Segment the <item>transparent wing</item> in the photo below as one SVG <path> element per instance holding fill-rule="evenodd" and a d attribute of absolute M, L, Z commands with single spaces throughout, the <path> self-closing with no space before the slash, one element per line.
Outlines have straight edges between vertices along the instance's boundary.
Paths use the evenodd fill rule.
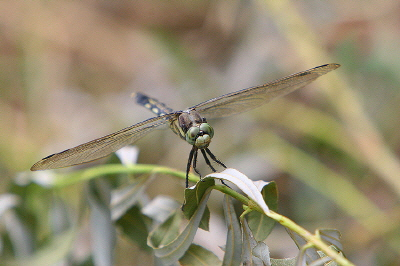
<path fill-rule="evenodd" d="M 188 109 L 194 109 L 207 119 L 212 118 L 224 117 L 247 111 L 262 105 L 276 98 L 287 94 L 295 90 L 305 86 L 321 76 L 339 67 L 339 64 L 326 64 L 282 78 L 272 82 L 259 86 L 245 89 L 223 95 L 209 100 L 194 106 Z"/>
<path fill-rule="evenodd" d="M 170 119 L 176 119 L 179 114 L 177 113 L 171 113 L 159 117 L 155 117 L 136 124 L 116 132 L 69 149 L 46 157 L 34 164 L 31 168 L 32 171 L 58 168 L 81 164 L 87 162 L 102 158 L 112 153 L 125 146 L 133 143 L 151 131 L 162 125 L 169 124 Z"/>

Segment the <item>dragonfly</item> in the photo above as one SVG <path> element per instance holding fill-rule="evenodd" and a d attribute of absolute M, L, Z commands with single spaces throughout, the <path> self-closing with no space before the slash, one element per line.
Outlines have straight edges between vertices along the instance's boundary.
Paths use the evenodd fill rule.
<path fill-rule="evenodd" d="M 164 104 L 142 93 L 134 93 L 137 103 L 149 109 L 157 116 L 138 123 L 113 133 L 52 155 L 47 156 L 33 165 L 30 170 L 35 171 L 67 167 L 93 161 L 107 156 L 123 147 L 134 143 L 141 138 L 159 127 L 169 125 L 173 132 L 192 146 L 186 166 L 186 189 L 189 183 L 188 177 L 191 167 L 201 177 L 200 173 L 197 169 L 197 159 L 199 149 L 211 171 L 216 172 L 210 160 L 225 168 L 227 167 L 208 149 L 215 132 L 206 119 L 220 118 L 238 114 L 253 109 L 305 86 L 325 74 L 340 67 L 340 64 L 332 63 L 319 66 L 258 86 L 247 88 L 208 100 L 181 111 L 175 111 Z"/>

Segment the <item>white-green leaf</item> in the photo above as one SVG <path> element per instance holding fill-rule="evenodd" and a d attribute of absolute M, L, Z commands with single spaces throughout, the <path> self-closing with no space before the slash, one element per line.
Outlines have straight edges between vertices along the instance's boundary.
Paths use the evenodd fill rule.
<path fill-rule="evenodd" d="M 242 249 L 242 234 L 239 222 L 236 216 L 235 210 L 230 198 L 226 194 L 224 197 L 223 205 L 226 223 L 228 228 L 227 237 L 225 248 L 225 253 L 223 261 L 223 265 L 240 265 L 241 261 Z"/>
<path fill-rule="evenodd" d="M 127 185 L 120 189 L 112 190 L 111 204 L 112 218 L 114 221 L 118 219 L 128 210 L 133 206 L 141 199 L 143 198 L 143 192 L 146 186 L 145 185 L 152 179 L 145 177 L 139 177 L 134 180 L 131 184 Z"/>
<path fill-rule="evenodd" d="M 123 165 L 128 166 L 130 166 L 136 163 L 139 155 L 139 150 L 136 146 L 128 145 L 116 151 L 115 153 Z"/>
<path fill-rule="evenodd" d="M 242 257 L 243 265 L 252 266 L 261 265 L 270 266 L 269 250 L 267 246 L 262 242 L 257 242 L 254 238 L 251 231 L 246 219 L 245 220 L 242 216 L 241 221 L 240 219 L 243 233 L 243 248 Z"/>
<path fill-rule="evenodd" d="M 200 202 L 196 211 L 183 231 L 178 237 L 171 242 L 167 244 L 158 246 L 152 242 L 151 237 L 153 232 L 149 235 L 148 242 L 149 246 L 153 247 L 155 254 L 164 264 L 168 265 L 174 263 L 180 259 L 185 253 L 191 244 L 196 233 L 204 212 L 211 191 L 209 188 L 202 198 Z"/>
<path fill-rule="evenodd" d="M 253 236 L 257 241 L 264 241 L 271 232 L 275 224 L 275 221 L 264 214 L 255 211 L 248 213 L 247 217 L 249 226 L 251 228 Z M 277 211 L 278 200 L 276 184 L 275 182 L 256 181 L 255 184 L 258 188 L 262 195 L 264 200 L 269 208 L 274 211 Z"/>
<path fill-rule="evenodd" d="M 116 238 L 115 227 L 111 218 L 110 202 L 111 196 L 111 189 L 105 181 L 106 180 L 98 179 L 89 181 L 88 197 L 91 210 L 91 215 L 90 220 L 91 228 L 92 248 L 93 258 L 96 265 L 113 265 L 114 253 Z"/>
<path fill-rule="evenodd" d="M 173 241 L 179 234 L 179 230 L 182 219 L 182 215 L 180 210 L 175 210 L 175 212 L 167 219 L 150 233 L 148 239 L 148 245 L 149 245 L 154 248 L 158 248 L 167 245 Z"/>
<path fill-rule="evenodd" d="M 210 187 L 215 185 L 214 179 L 210 178 L 204 179 L 196 183 L 196 185 L 189 188 L 185 189 L 185 200 L 184 204 L 182 208 L 184 214 L 187 219 L 190 219 L 195 212 L 198 208 L 200 202 L 204 195 L 209 189 Z M 207 231 L 209 230 L 209 221 L 210 213 L 208 208 L 206 207 L 205 211 L 200 224 L 200 228 L 201 228 Z"/>
<path fill-rule="evenodd" d="M 245 175 L 235 169 L 228 168 L 220 173 L 213 173 L 208 175 L 202 179 L 209 178 L 213 178 L 222 179 L 230 182 L 234 184 L 245 193 L 245 194 L 259 205 L 265 213 L 270 213 L 269 209 L 264 200 L 262 195 L 258 189 L 254 182 Z"/>
<path fill-rule="evenodd" d="M 253 256 L 257 257 L 259 259 L 263 262 L 263 265 L 265 265 L 269 266 L 270 264 L 270 258 L 269 249 L 267 245 L 263 242 L 257 242 L 257 244 L 253 249 Z"/>
<path fill-rule="evenodd" d="M 76 235 L 76 228 L 71 228 L 60 234 L 55 235 L 48 239 L 47 244 L 43 246 L 39 249 L 34 252 L 32 256 L 26 257 L 22 259 L 18 259 L 7 261 L 2 260 L 2 265 L 27 265 L 31 266 L 54 265 L 62 264 L 63 260 L 67 257 L 67 255 L 70 251 L 72 244 Z"/>
<path fill-rule="evenodd" d="M 179 261 L 182 266 L 188 265 L 193 266 L 220 266 L 222 263 L 216 255 L 210 251 L 201 246 L 195 244 L 191 244 L 189 248 L 186 252 L 185 254 Z"/>
<path fill-rule="evenodd" d="M 174 212 L 179 208 L 180 208 L 180 204 L 176 200 L 169 197 L 162 195 L 160 195 L 155 197 L 152 201 L 145 205 L 142 209 L 142 213 L 158 223 L 162 223 Z"/>

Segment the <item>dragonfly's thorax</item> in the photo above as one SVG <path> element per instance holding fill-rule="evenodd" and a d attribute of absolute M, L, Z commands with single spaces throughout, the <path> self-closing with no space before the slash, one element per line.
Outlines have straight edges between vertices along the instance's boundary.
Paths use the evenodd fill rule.
<path fill-rule="evenodd" d="M 180 115 L 178 120 L 179 122 L 179 126 L 181 130 L 181 134 L 189 144 L 193 145 L 200 149 L 203 149 L 208 147 L 214 134 L 213 128 L 207 123 L 205 118 L 202 118 L 198 112 L 194 110 L 189 110 L 184 112 Z"/>

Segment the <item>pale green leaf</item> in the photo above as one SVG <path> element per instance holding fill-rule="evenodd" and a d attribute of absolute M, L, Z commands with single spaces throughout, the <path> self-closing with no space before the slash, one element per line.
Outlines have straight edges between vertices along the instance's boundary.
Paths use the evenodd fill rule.
<path fill-rule="evenodd" d="M 262 195 L 253 181 L 243 174 L 235 169 L 228 168 L 220 173 L 213 173 L 206 176 L 203 180 L 207 178 L 213 178 L 222 179 L 230 182 L 234 184 L 246 194 L 250 198 L 259 205 L 259 207 L 266 213 L 270 213 L 269 209 L 264 200 Z"/>
<path fill-rule="evenodd" d="M 180 259 L 185 253 L 191 244 L 196 233 L 206 207 L 207 202 L 210 195 L 211 190 L 208 189 L 201 200 L 196 211 L 193 215 L 188 224 L 180 235 L 170 243 L 164 245 L 156 246 L 151 240 L 151 234 L 148 240 L 148 245 L 154 248 L 155 255 L 160 259 L 163 263 L 168 265 L 174 263 Z"/>
<path fill-rule="evenodd" d="M 235 210 L 230 198 L 226 194 L 224 197 L 223 205 L 226 223 L 228 229 L 226 242 L 225 249 L 225 253 L 223 261 L 223 265 L 240 265 L 241 261 L 242 249 L 242 234 L 239 222 L 237 218 Z"/>
<path fill-rule="evenodd" d="M 216 255 L 210 251 L 201 246 L 195 244 L 191 244 L 188 250 L 187 250 L 185 254 L 179 261 L 181 266 L 210 266 L 210 265 L 214 266 L 218 266 L 222 264 L 222 263 Z"/>

